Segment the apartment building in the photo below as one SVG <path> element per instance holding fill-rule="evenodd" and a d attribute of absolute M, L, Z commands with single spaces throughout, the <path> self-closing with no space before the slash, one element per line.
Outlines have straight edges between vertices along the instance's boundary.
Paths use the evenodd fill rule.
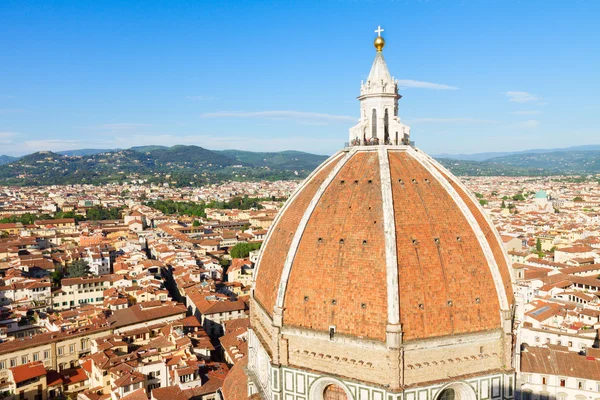
<path fill-rule="evenodd" d="M 122 287 L 131 286 L 132 282 L 122 275 L 114 274 L 93 277 L 64 278 L 61 281 L 62 288 L 52 293 L 52 302 L 54 310 L 64 310 L 84 304 L 102 305 L 104 300 L 103 294 L 104 290 L 114 287 Z"/>

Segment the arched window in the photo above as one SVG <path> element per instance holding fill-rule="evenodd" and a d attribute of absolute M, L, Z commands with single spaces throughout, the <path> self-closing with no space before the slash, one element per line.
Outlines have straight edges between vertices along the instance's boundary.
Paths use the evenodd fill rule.
<path fill-rule="evenodd" d="M 454 389 L 450 388 L 449 388 L 442 391 L 438 398 L 438 400 L 455 400 L 455 393 Z"/>
<path fill-rule="evenodd" d="M 376 138 L 377 136 L 377 114 L 376 109 L 373 109 L 372 112 L 372 138 Z"/>
<path fill-rule="evenodd" d="M 386 107 L 384 117 L 384 144 L 389 142 L 390 139 L 389 134 L 389 121 L 388 110 Z"/>
<path fill-rule="evenodd" d="M 329 384 L 325 389 L 323 393 L 323 400 L 348 400 L 347 396 L 344 390 L 338 386 L 334 384 Z"/>

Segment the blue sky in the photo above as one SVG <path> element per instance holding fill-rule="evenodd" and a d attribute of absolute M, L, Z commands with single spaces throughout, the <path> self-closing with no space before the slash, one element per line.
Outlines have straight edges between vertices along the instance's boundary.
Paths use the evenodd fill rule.
<path fill-rule="evenodd" d="M 382 26 L 387 44 L 383 52 L 391 72 L 401 83 L 400 118 L 412 127 L 412 138 L 420 148 L 432 154 L 522 150 L 600 143 L 600 0 L 567 0 L 293 1 L 0 1 L 0 154 L 19 155 L 40 150 L 61 150 L 81 148 L 119 148 L 148 144 L 194 144 L 213 149 L 229 148 L 270 151 L 293 149 L 330 155 L 344 145 L 349 127 L 357 121 L 359 84 L 367 76 L 375 53 L 372 43 L 378 24 Z"/>

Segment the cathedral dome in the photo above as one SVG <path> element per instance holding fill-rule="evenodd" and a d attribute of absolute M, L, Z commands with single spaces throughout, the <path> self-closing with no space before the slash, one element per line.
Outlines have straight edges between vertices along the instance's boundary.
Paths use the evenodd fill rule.
<path fill-rule="evenodd" d="M 249 333 L 249 356 L 250 386 L 265 398 L 282 398 L 289 393 L 319 400 L 336 393 L 352 398 L 352 393 L 367 387 L 373 399 L 381 398 L 377 393 L 395 393 L 413 390 L 415 398 L 422 398 L 422 390 L 429 391 L 425 398 L 434 400 L 451 390 L 456 400 L 478 399 L 482 382 L 495 382 L 491 392 L 510 398 L 513 394 L 503 391 L 512 386 L 512 311 L 514 300 L 510 264 L 499 235 L 476 199 L 460 181 L 435 160 L 412 145 L 409 139 L 410 129 L 397 118 L 397 102 L 400 96 L 389 96 L 385 91 L 360 97 L 362 121 L 350 130 L 350 145 L 336 153 L 316 169 L 299 187 L 278 214 L 262 247 L 255 272 L 251 303 L 251 329 Z M 381 75 L 390 75 L 379 51 L 375 59 Z M 291 380 L 304 383 L 279 387 L 279 376 L 289 374 Z"/>
<path fill-rule="evenodd" d="M 326 332 L 334 325 L 336 334 L 385 342 L 387 325 L 400 324 L 403 341 L 492 330 L 502 327 L 501 309 L 508 310 L 514 302 L 508 263 L 498 236 L 477 202 L 454 176 L 429 156 L 410 146 L 359 146 L 340 151 L 315 170 L 281 211 L 263 248 L 256 272 L 254 298 L 269 316 L 282 312 L 282 326 Z"/>

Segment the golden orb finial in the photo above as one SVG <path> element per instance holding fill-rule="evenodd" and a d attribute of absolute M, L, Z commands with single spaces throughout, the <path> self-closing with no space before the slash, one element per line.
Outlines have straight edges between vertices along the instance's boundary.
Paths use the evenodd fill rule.
<path fill-rule="evenodd" d="M 376 47 L 377 52 L 381 52 L 383 48 L 385 45 L 385 41 L 382 36 L 378 36 L 375 40 L 374 43 L 375 49 Z"/>
<path fill-rule="evenodd" d="M 385 40 L 381 36 L 381 32 L 385 31 L 379 25 L 377 30 L 374 32 L 378 34 L 378 37 L 374 40 L 374 45 L 377 51 L 377 52 L 381 52 L 383 48 L 385 45 Z"/>

